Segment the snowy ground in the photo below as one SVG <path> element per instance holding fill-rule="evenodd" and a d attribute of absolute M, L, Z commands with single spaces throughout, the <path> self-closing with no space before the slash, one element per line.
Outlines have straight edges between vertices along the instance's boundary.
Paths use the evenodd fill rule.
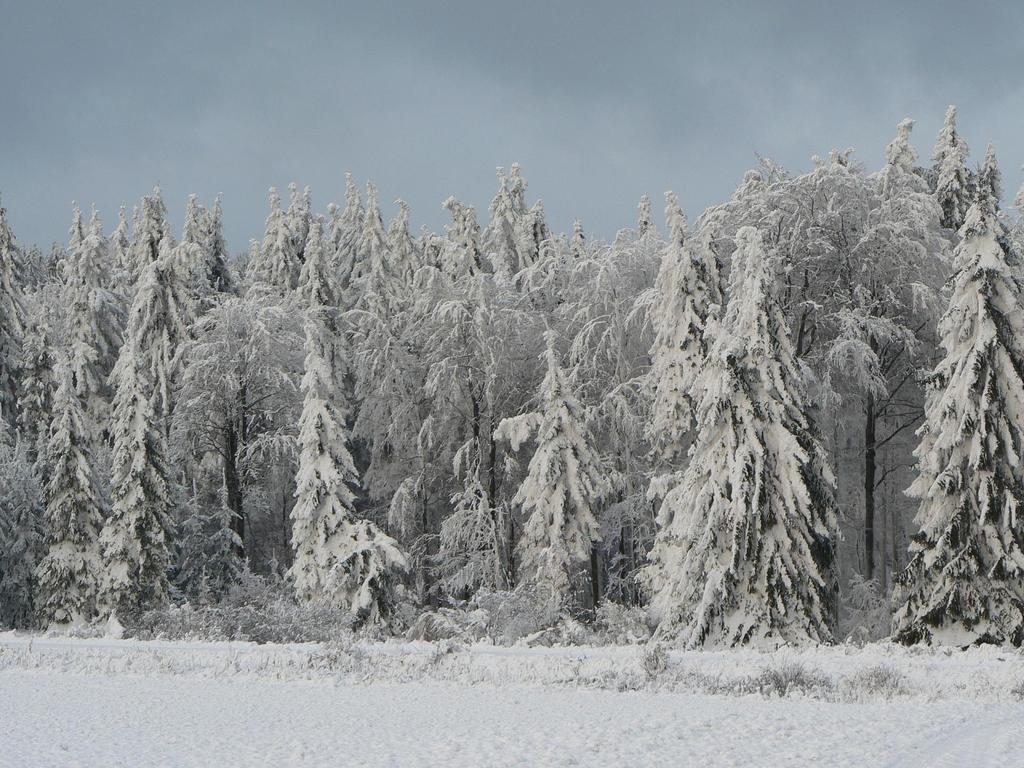
<path fill-rule="evenodd" d="M 672 655 L 668 668 L 640 680 L 631 674 L 642 665 L 640 649 L 439 649 L 423 644 L 335 648 L 32 638 L 0 635 L 0 766 L 337 766 L 559 766 L 563 765 L 786 766 L 1017 766 L 1024 746 L 1024 706 L 1012 689 L 1024 676 L 1024 656 L 991 650 L 951 655 L 881 647 L 860 651 L 824 649 L 784 657 L 750 652 Z M 806 689 L 780 697 L 722 685 L 723 681 L 762 678 L 763 670 L 795 667 L 822 678 Z M 864 680 L 863 671 L 883 664 L 901 684 L 854 689 L 843 680 Z M 724 693 L 708 696 L 693 687 L 713 679 Z M 576 682 L 565 677 L 566 663 L 580 675 Z M 531 684 L 506 682 L 517 675 Z"/>

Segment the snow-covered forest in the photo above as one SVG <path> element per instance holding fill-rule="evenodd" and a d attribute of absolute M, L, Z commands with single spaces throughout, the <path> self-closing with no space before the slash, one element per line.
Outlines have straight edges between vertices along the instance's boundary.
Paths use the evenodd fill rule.
<path fill-rule="evenodd" d="M 931 152 L 915 151 L 910 119 L 898 124 L 881 168 L 866 168 L 851 150 L 830 152 L 799 172 L 762 159 L 722 204 L 684 214 L 674 193 L 643 198 L 617 222 L 576 222 L 570 233 L 551 231 L 540 197 L 517 164 L 497 172 L 496 193 L 485 211 L 450 196 L 446 231 L 414 230 L 406 203 L 386 222 L 380 201 L 402 193 L 347 179 L 342 190 L 270 189 L 265 230 L 246 245 L 224 241 L 221 201 L 189 197 L 183 222 L 170 222 L 160 188 L 118 211 L 72 210 L 68 235 L 50 246 L 23 244 L 0 208 L 0 625 L 17 629 L 122 630 L 129 636 L 322 641 L 343 630 L 414 639 L 466 636 L 512 642 L 528 636 L 548 643 L 661 641 L 680 648 L 801 646 L 892 637 L 907 644 L 1024 643 L 1024 399 L 1024 197 L 1004 193 L 995 151 L 970 152 L 951 107 Z M 590 235 L 620 227 L 610 241 Z"/>

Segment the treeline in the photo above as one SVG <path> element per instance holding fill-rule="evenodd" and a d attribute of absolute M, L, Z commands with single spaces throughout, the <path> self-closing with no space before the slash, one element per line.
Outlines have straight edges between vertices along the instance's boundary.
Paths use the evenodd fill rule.
<path fill-rule="evenodd" d="M 429 610 L 512 589 L 561 615 L 584 617 L 603 601 L 646 606 L 659 636 L 688 646 L 825 642 L 891 633 L 903 641 L 1021 643 L 1024 624 L 1024 524 L 1019 521 L 1024 403 L 1019 220 L 1000 211 L 1001 179 L 992 148 L 973 170 L 951 107 L 929 165 L 920 165 L 904 120 L 879 172 L 867 172 L 847 150 L 815 161 L 812 171 L 793 175 L 766 160 L 747 174 L 730 200 L 707 210 L 690 226 L 673 193 L 667 193 L 663 229 L 643 197 L 636 223 L 609 242 L 588 239 L 579 221 L 568 235 L 552 232 L 518 167 L 503 171 L 484 226 L 472 207 L 450 197 L 447 231 L 412 233 L 407 205 L 386 225 L 372 184 L 363 199 L 349 177 L 344 204 L 316 214 L 309 190 L 291 185 L 287 208 L 273 189 L 263 238 L 232 257 L 223 236 L 220 199 L 208 210 L 190 196 L 180 237 L 173 232 L 158 188 L 108 233 L 95 210 L 87 223 L 76 209 L 67 242 L 48 251 L 19 247 L 0 209 L 0 621 L 14 627 L 41 627 L 136 615 L 175 601 L 214 606 L 247 571 L 284 575 L 298 602 L 331 606 L 362 623 L 394 627 L 399 605 Z"/>

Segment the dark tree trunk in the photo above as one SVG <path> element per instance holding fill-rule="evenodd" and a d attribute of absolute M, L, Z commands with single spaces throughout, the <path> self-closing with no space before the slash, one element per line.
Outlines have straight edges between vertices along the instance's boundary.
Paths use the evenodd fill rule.
<path fill-rule="evenodd" d="M 245 554 L 244 533 L 245 526 L 241 482 L 237 464 L 238 446 L 238 436 L 234 426 L 230 424 L 225 432 L 224 469 L 224 481 L 227 505 L 232 514 L 230 521 L 230 529 L 237 534 L 240 544 L 236 546 L 237 553 L 240 558 L 244 558 Z"/>
<path fill-rule="evenodd" d="M 869 393 L 866 397 L 864 440 L 865 451 L 864 478 L 864 515 L 865 579 L 872 579 L 874 575 L 875 564 L 874 547 L 875 507 L 876 449 L 876 413 L 874 396 Z"/>
<path fill-rule="evenodd" d="M 600 601 L 600 579 L 599 556 L 597 543 L 593 543 L 591 548 L 590 559 L 591 592 L 592 602 L 592 608 L 596 611 Z"/>

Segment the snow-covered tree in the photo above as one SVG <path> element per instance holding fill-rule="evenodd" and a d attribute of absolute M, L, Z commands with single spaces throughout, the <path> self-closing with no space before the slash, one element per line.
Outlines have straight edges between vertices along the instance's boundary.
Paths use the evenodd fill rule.
<path fill-rule="evenodd" d="M 691 388 L 699 376 L 707 350 L 703 334 L 707 317 L 712 305 L 721 305 L 717 258 L 714 251 L 714 236 L 710 229 L 700 232 L 697 244 L 687 243 L 686 220 L 675 195 L 670 192 L 666 194 L 665 217 L 670 236 L 655 285 L 656 296 L 650 310 L 651 322 L 656 334 L 651 351 L 651 368 L 648 374 L 653 396 L 652 416 L 648 428 L 648 440 L 658 453 L 656 464 L 663 469 L 680 469 L 687 447 L 686 438 L 693 424 L 694 398 Z"/>
<path fill-rule="evenodd" d="M 515 451 L 533 435 L 536 440 L 536 449 L 529 463 L 527 474 L 512 502 L 520 505 L 527 519 L 519 545 L 521 583 L 533 588 L 544 598 L 561 604 L 568 598 L 578 571 L 591 557 L 600 537 L 595 508 L 608 495 L 609 487 L 604 468 L 589 436 L 584 409 L 576 397 L 556 352 L 554 332 L 548 331 L 544 359 L 547 370 L 538 392 L 538 410 L 501 421 L 495 435 L 508 440 Z"/>
<path fill-rule="evenodd" d="M 582 223 L 579 219 L 574 220 L 572 237 L 570 243 L 570 254 L 574 261 L 581 259 L 586 255 L 586 239 Z"/>
<path fill-rule="evenodd" d="M 219 194 L 215 200 L 213 208 L 207 220 L 207 271 L 206 278 L 208 283 L 215 292 L 224 293 L 234 292 L 236 288 L 234 279 L 229 264 L 230 256 L 223 231 L 223 214 L 221 198 Z"/>
<path fill-rule="evenodd" d="M 130 280 L 132 284 L 138 281 L 148 265 L 159 259 L 165 238 L 170 238 L 170 229 L 167 220 L 167 213 L 160 188 L 156 186 L 152 195 L 143 197 L 140 211 L 135 223 L 129 255 Z"/>
<path fill-rule="evenodd" d="M 354 505 L 358 474 L 350 454 L 336 383 L 333 343 L 319 316 L 323 309 L 314 307 L 307 322 L 305 372 L 302 383 L 304 401 L 299 423 L 299 464 L 296 479 L 295 504 L 292 510 L 294 562 L 289 572 L 298 597 L 303 600 L 321 600 L 353 615 L 359 623 L 376 623 L 386 620 L 393 608 L 398 589 L 408 568 L 406 559 L 395 541 L 371 522 L 357 518 Z"/>
<path fill-rule="evenodd" d="M 94 471 L 84 414 L 74 387 L 69 362 L 61 360 L 57 374 L 59 384 L 55 395 L 54 418 L 50 431 L 47 462 L 50 473 L 45 495 L 48 548 L 36 571 L 38 586 L 37 611 L 43 624 L 67 624 L 90 620 L 94 614 L 100 572 L 99 537 L 104 515 L 99 483 Z"/>
<path fill-rule="evenodd" d="M 5 432 L 0 438 L 0 626 L 23 628 L 34 625 L 37 586 L 36 567 L 43 554 L 45 539 L 43 520 L 42 496 L 33 467 L 33 461 L 21 440 L 10 445 Z"/>
<path fill-rule="evenodd" d="M 223 597 L 233 585 L 238 583 L 244 570 L 244 562 L 238 554 L 242 549 L 242 542 L 232 525 L 233 512 L 226 506 L 226 490 L 222 487 L 217 495 L 218 504 L 205 509 L 194 495 L 189 501 L 189 514 L 181 525 L 180 558 L 175 581 L 176 586 L 191 599 L 204 604 L 215 603 Z"/>
<path fill-rule="evenodd" d="M 339 292 L 335 282 L 335 274 L 323 235 L 323 220 L 319 217 L 314 217 L 305 241 L 305 259 L 302 266 L 296 296 L 300 306 L 317 306 L 334 307 L 338 304 Z"/>
<path fill-rule="evenodd" d="M 463 488 L 451 497 L 452 513 L 445 518 L 440 527 L 437 557 L 440 585 L 446 594 L 464 598 L 482 588 L 496 590 L 503 586 L 505 578 L 502 565 L 501 532 L 487 493 L 480 478 L 479 467 L 475 467 L 467 476 Z"/>
<path fill-rule="evenodd" d="M 112 261 L 107 240 L 102 231 L 102 222 L 94 208 L 89 227 L 77 245 L 69 248 L 67 265 L 65 270 L 64 307 L 66 314 L 66 343 L 69 347 L 71 371 L 77 393 L 89 419 L 94 440 L 100 440 L 107 427 L 110 393 L 107 381 L 121 348 L 125 313 L 121 298 L 108 287 L 112 284 Z"/>
<path fill-rule="evenodd" d="M 329 238 L 332 249 L 332 262 L 339 285 L 343 288 L 348 288 L 358 256 L 358 251 L 364 213 L 358 189 L 351 174 L 346 172 L 346 205 L 340 213 L 335 206 L 331 219 Z"/>
<path fill-rule="evenodd" d="M 420 265 L 418 247 L 410 232 L 409 225 L 410 212 L 408 204 L 400 198 L 397 202 L 399 210 L 389 228 L 388 235 L 388 250 L 391 255 L 391 273 L 402 293 L 407 294 L 412 288 L 413 278 Z"/>
<path fill-rule="evenodd" d="M 642 238 L 650 232 L 654 225 L 652 211 L 652 201 L 648 195 L 644 194 L 641 198 L 638 205 L 637 235 Z"/>
<path fill-rule="evenodd" d="M 451 212 L 453 222 L 447 229 L 447 238 L 440 256 L 442 272 L 454 281 L 464 275 L 476 274 L 481 268 L 480 230 L 476 218 L 475 209 L 471 206 L 464 205 L 453 197 L 449 197 L 442 206 Z"/>
<path fill-rule="evenodd" d="M 993 145 L 989 143 L 983 163 L 977 174 L 977 196 L 986 196 L 994 201 L 997 211 L 1002 195 L 1002 176 L 997 162 Z"/>
<path fill-rule="evenodd" d="M 157 418 L 166 420 L 173 411 L 175 387 L 182 370 L 182 347 L 189 337 L 189 324 L 193 316 L 192 302 L 187 285 L 177 267 L 177 250 L 166 236 L 161 246 L 161 255 L 157 260 L 149 263 L 141 273 L 137 282 L 135 296 L 130 308 L 126 336 L 134 340 L 137 353 L 143 358 L 143 374 L 151 387 Z"/>
<path fill-rule="evenodd" d="M 6 209 L 0 206 L 0 412 L 9 423 L 13 423 L 17 375 L 15 368 L 15 360 L 25 320 L 23 299 L 25 274 L 24 255 L 18 245 L 7 220 Z"/>
<path fill-rule="evenodd" d="M 357 249 L 357 257 L 352 279 L 365 291 L 382 294 L 387 291 L 385 284 L 389 281 L 391 257 L 388 246 L 388 239 L 379 205 L 376 187 L 371 183 L 367 183 L 367 204 Z"/>
<path fill-rule="evenodd" d="M 103 612 L 133 612 L 158 605 L 167 600 L 168 582 L 171 502 L 168 481 L 165 435 L 153 406 L 152 384 L 144 378 L 146 361 L 137 346 L 137 339 L 132 335 L 122 348 L 112 379 L 115 387 L 112 418 L 113 470 L 110 514 L 101 533 L 100 543 L 103 571 L 100 585 L 99 604 Z"/>
<path fill-rule="evenodd" d="M 706 331 L 713 342 L 695 391 L 704 392 L 697 411 L 698 426 L 689 464 L 681 483 L 668 493 L 659 512 L 659 532 L 645 576 L 653 588 L 651 609 L 659 623 L 657 635 L 688 647 L 799 644 L 830 641 L 835 585 L 831 569 L 836 512 L 827 458 L 805 413 L 803 377 L 789 337 L 788 323 L 779 304 L 774 261 L 765 252 L 761 234 L 751 226 L 739 229 L 730 277 L 729 305 L 720 324 L 714 322 Z"/>
<path fill-rule="evenodd" d="M 1005 233 L 996 215 L 995 200 L 982 185 L 977 200 L 968 211 L 956 248 L 949 306 L 939 325 L 944 356 L 929 378 L 925 421 L 919 431 L 921 441 L 916 451 L 918 476 L 907 493 L 921 502 L 916 520 L 920 530 L 911 544 L 911 560 L 901 577 L 893 632 L 904 642 L 930 642 L 963 646 L 979 642 L 1024 643 L 1024 527 L 1017 509 L 1024 497 L 1024 471 L 1021 467 L 1021 452 L 1024 441 L 1024 296 L 1017 263 L 1005 249 Z"/>
<path fill-rule="evenodd" d="M 33 464 L 39 459 L 45 460 L 49 426 L 52 418 L 52 406 L 56 383 L 54 374 L 53 335 L 44 318 L 31 318 L 24 334 L 18 360 L 18 367 L 21 377 L 17 406 L 17 425 L 19 434 Z"/>
<path fill-rule="evenodd" d="M 292 236 L 289 230 L 287 217 L 281 206 L 280 198 L 275 188 L 270 188 L 270 202 L 271 210 L 266 221 L 265 233 L 258 259 L 250 260 L 248 267 L 248 276 L 251 283 L 259 283 L 283 295 L 296 287 L 298 280 L 301 266 Z"/>
<path fill-rule="evenodd" d="M 110 255 L 112 284 L 107 287 L 124 295 L 131 289 L 126 283 L 130 280 L 131 270 L 131 241 L 125 206 L 122 204 L 119 209 L 118 223 L 110 237 Z"/>
<path fill-rule="evenodd" d="M 285 224 L 290 236 L 293 251 L 300 263 L 305 259 L 305 253 L 306 241 L 310 227 L 311 209 L 311 189 L 306 186 L 301 194 L 296 183 L 289 183 L 290 204 L 285 216 Z"/>
<path fill-rule="evenodd" d="M 935 194 L 937 200 L 942 209 L 942 225 L 957 231 L 963 223 L 966 212 L 971 200 L 971 182 L 966 163 L 969 152 L 967 143 L 959 134 L 956 127 L 956 105 L 949 105 L 943 127 L 938 136 L 933 151 L 933 158 L 938 176 Z"/>

